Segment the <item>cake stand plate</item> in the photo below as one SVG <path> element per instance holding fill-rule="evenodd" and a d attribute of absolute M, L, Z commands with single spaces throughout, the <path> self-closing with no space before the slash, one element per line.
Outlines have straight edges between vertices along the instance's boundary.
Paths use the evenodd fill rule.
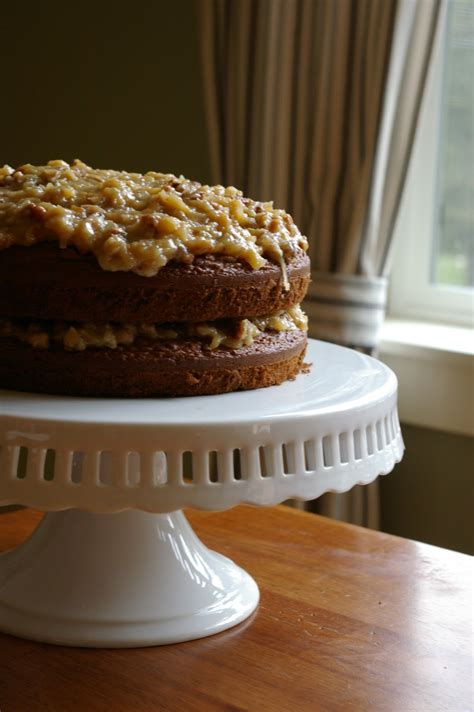
<path fill-rule="evenodd" d="M 310 500 L 328 491 L 340 492 L 389 472 L 402 455 L 403 447 L 396 407 L 397 383 L 394 374 L 379 361 L 349 349 L 310 340 L 307 361 L 313 364 L 310 372 L 278 387 L 216 396 L 170 399 L 101 399 L 64 397 L 0 391 L 0 504 L 20 504 L 39 508 L 48 512 L 35 532 L 23 545 L 0 556 L 0 630 L 33 639 L 62 644 L 101 647 L 131 647 L 184 641 L 218 632 L 246 619 L 258 605 L 258 587 L 252 578 L 230 560 L 206 548 L 195 535 L 180 510 L 185 506 L 216 511 L 244 502 L 260 505 L 276 504 L 290 497 Z"/>

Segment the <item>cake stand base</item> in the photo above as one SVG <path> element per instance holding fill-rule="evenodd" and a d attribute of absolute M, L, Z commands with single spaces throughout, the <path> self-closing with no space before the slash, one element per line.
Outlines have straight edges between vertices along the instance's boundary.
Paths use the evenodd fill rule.
<path fill-rule="evenodd" d="M 110 514 L 94 514 L 73 510 L 47 514 L 31 537 L 21 546 L 0 556 L 0 630 L 17 636 L 61 645 L 95 647 L 138 647 L 180 642 L 214 634 L 240 623 L 252 613 L 258 604 L 259 592 L 255 581 L 244 571 L 227 558 L 206 548 L 195 534 L 181 511 L 165 514 L 153 514 L 137 511 L 127 511 Z"/>

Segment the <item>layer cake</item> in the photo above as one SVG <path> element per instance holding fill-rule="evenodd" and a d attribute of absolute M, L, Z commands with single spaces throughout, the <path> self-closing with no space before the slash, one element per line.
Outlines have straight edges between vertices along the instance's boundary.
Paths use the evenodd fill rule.
<path fill-rule="evenodd" d="M 181 177 L 153 172 L 142 174 L 93 169 L 81 162 L 50 161 L 47 165 L 0 169 L 0 387 L 31 391 L 92 396 L 132 397 L 201 395 L 272 386 L 294 377 L 302 370 L 306 340 L 306 318 L 299 306 L 307 290 L 310 270 L 306 241 L 287 212 L 275 209 L 272 204 L 250 200 L 233 187 L 205 186 Z"/>

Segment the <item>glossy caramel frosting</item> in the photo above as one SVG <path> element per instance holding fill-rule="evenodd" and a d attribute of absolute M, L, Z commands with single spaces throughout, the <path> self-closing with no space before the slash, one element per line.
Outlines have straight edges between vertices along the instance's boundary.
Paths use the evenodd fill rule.
<path fill-rule="evenodd" d="M 27 246 L 46 241 L 55 241 L 63 248 L 73 246 L 82 254 L 93 252 L 102 270 L 129 271 L 148 278 L 155 275 L 169 262 L 192 263 L 196 255 L 228 255 L 243 261 L 257 270 L 269 261 L 279 264 L 286 282 L 286 265 L 297 253 L 307 249 L 307 243 L 288 213 L 274 208 L 272 203 L 250 200 L 234 187 L 209 186 L 169 174 L 150 172 L 143 174 L 112 170 L 93 169 L 77 159 L 71 164 L 55 159 L 44 166 L 24 165 L 16 169 L 6 165 L 0 169 L 0 250 L 16 245 Z"/>

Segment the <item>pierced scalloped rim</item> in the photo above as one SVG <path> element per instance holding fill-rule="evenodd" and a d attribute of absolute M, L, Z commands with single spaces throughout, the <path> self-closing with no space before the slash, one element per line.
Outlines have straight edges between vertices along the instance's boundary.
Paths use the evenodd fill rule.
<path fill-rule="evenodd" d="M 366 484 L 381 474 L 387 474 L 402 457 L 403 446 L 396 406 L 397 380 L 388 367 L 372 358 L 338 346 L 310 340 L 307 360 L 314 362 L 310 373 L 280 386 L 254 391 L 196 398 L 131 400 L 74 398 L 3 392 L 0 410 L 2 445 L 0 456 L 0 504 L 17 503 L 52 511 L 76 507 L 93 512 L 110 512 L 133 508 L 162 513 L 190 506 L 209 510 L 226 508 L 242 502 L 269 506 L 290 497 L 310 500 L 328 491 L 344 492 L 356 484 Z M 54 450 L 54 477 L 48 473 Z"/>

